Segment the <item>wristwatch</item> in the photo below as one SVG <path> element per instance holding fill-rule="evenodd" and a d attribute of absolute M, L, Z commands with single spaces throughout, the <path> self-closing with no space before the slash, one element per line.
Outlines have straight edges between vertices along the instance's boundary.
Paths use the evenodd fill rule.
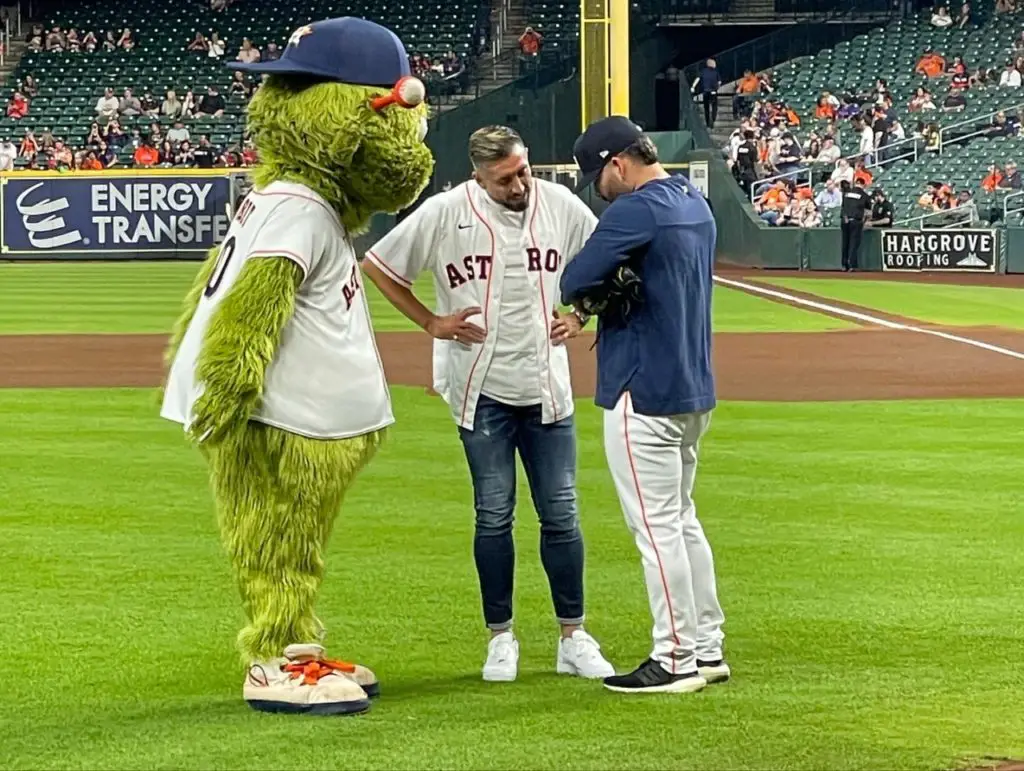
<path fill-rule="evenodd" d="M 572 313 L 576 317 L 580 324 L 581 328 L 586 326 L 591 317 L 583 313 L 577 308 L 573 308 Z"/>

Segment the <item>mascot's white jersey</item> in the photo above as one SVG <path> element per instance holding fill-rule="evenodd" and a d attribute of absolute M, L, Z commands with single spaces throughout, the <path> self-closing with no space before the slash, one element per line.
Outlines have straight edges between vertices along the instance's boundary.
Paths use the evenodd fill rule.
<path fill-rule="evenodd" d="M 333 209 L 317 194 L 302 184 L 274 182 L 260 192 L 252 191 L 239 207 L 223 243 L 216 266 L 170 370 L 161 416 L 189 427 L 193 406 L 204 387 L 194 376 L 208 324 L 249 260 L 281 256 L 293 260 L 305 274 L 296 296 L 294 314 L 285 325 L 278 350 L 267 371 L 261 402 L 251 419 L 312 438 L 334 439 L 356 436 L 380 429 L 394 422 L 387 384 L 375 341 L 363 289 L 361 272 L 347 234 Z"/>
<path fill-rule="evenodd" d="M 484 312 L 467 320 L 484 328 L 488 334 L 482 346 L 450 341 L 434 340 L 434 388 L 445 398 L 458 425 L 473 430 L 476 406 L 481 393 L 508 404 L 541 404 L 543 423 L 552 423 L 572 415 L 573 405 L 566 346 L 551 344 L 549 331 L 559 300 L 559 282 L 565 262 L 572 259 L 593 232 L 598 218 L 565 186 L 534 178 L 528 209 L 515 213 L 492 201 L 479 184 L 472 180 L 430 198 L 366 252 L 366 259 L 397 282 L 409 288 L 420 273 L 432 273 L 436 291 L 436 312 L 443 315 L 478 305 Z"/>

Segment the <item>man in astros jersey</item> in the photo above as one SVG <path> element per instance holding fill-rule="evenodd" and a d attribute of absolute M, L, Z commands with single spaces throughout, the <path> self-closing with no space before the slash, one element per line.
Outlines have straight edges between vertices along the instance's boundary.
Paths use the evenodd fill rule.
<path fill-rule="evenodd" d="M 556 672 L 599 679 L 615 673 L 594 639 L 584 629 L 583 571 L 584 547 L 578 521 L 575 485 L 576 445 L 566 340 L 577 335 L 587 320 L 575 312 L 557 312 L 559 278 L 565 264 L 580 249 L 595 227 L 596 217 L 567 187 L 532 178 L 526 146 L 511 128 L 492 126 L 475 131 L 468 143 L 474 178 L 428 200 L 367 252 L 362 268 L 391 303 L 435 339 L 435 388 L 448 403 L 462 440 L 472 480 L 476 513 L 474 553 L 481 590 L 484 620 L 491 634 L 482 679 L 509 682 L 517 677 L 519 646 L 512 629 L 514 560 L 513 520 L 516 498 L 516 453 L 522 460 L 541 525 L 540 551 L 561 633 L 557 644 Z M 423 272 L 433 275 L 438 307 L 432 313 L 413 295 L 412 284 Z"/>

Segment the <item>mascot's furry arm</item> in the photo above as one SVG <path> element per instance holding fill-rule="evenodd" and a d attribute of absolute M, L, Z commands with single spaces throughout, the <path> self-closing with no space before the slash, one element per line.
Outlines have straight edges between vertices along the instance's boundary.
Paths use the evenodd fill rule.
<path fill-rule="evenodd" d="M 283 329 L 293 312 L 297 290 L 303 279 L 302 269 L 293 261 L 284 257 L 263 257 L 248 261 L 235 283 L 210 320 L 197 365 L 196 376 L 205 390 L 194 405 L 190 434 L 206 446 L 214 446 L 227 436 L 245 425 L 261 397 L 266 371 L 275 356 Z"/>

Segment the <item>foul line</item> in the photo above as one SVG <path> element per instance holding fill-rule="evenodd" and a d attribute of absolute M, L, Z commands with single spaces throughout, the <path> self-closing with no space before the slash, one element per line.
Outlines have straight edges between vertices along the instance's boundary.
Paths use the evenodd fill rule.
<path fill-rule="evenodd" d="M 725 278 L 714 275 L 714 281 L 721 284 L 748 292 L 762 295 L 827 313 L 877 325 L 885 328 L 928 335 L 968 345 L 1024 361 L 1024 353 L 965 337 L 935 330 L 908 325 L 800 297 L 776 290 L 757 285 Z"/>

